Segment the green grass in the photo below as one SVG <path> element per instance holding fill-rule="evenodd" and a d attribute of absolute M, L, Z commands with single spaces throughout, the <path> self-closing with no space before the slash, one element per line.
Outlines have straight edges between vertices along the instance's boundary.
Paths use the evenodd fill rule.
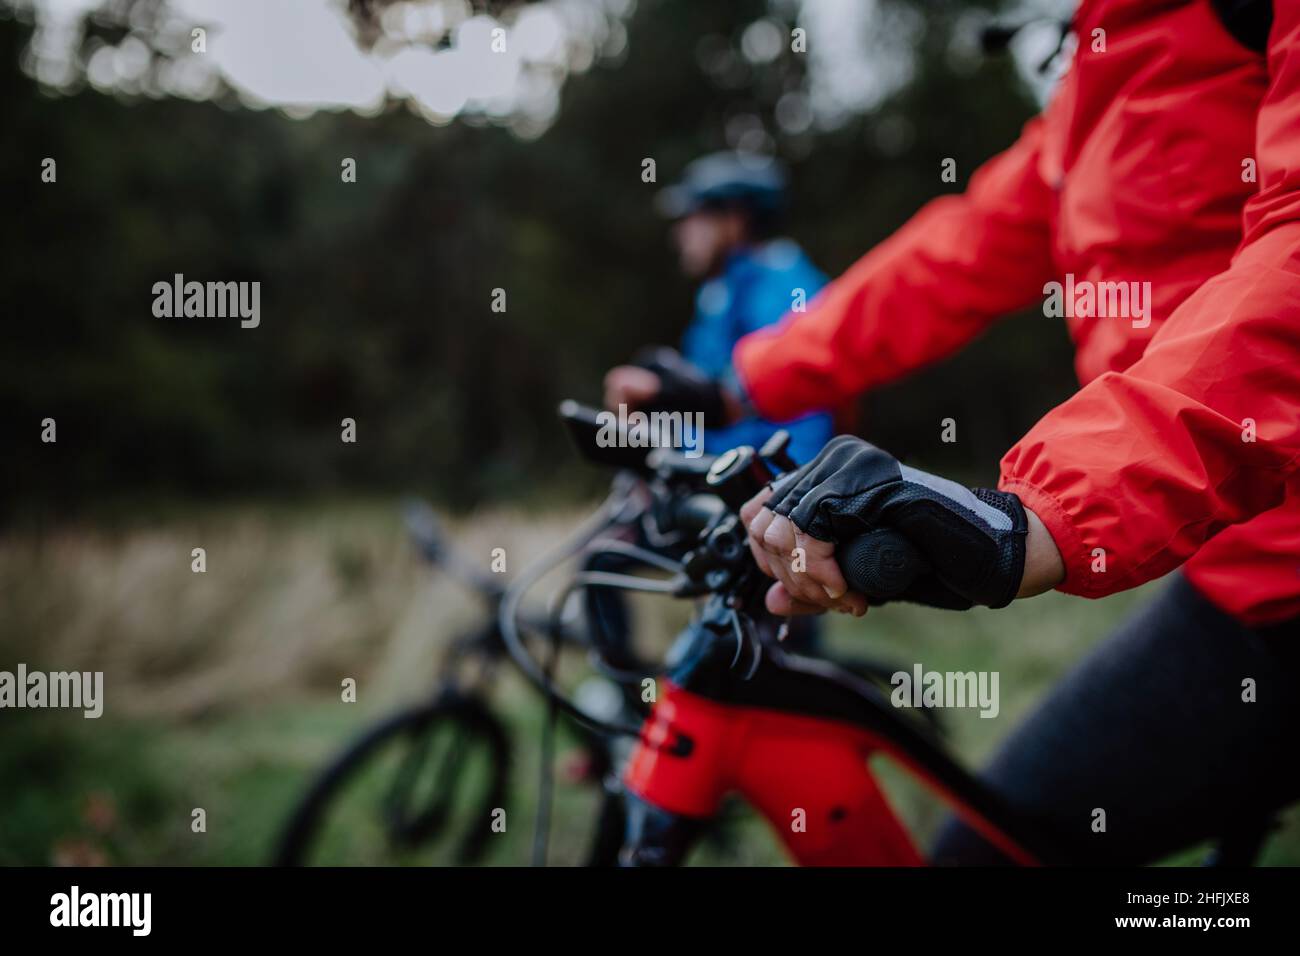
<path fill-rule="evenodd" d="M 0 778 L 10 782 L 0 794 L 0 865 L 82 862 L 128 865 L 260 865 L 268 862 L 279 831 L 308 781 L 334 751 L 379 714 L 341 703 L 320 702 L 181 725 L 153 718 L 108 723 L 90 733 L 67 715 L 24 716 L 0 742 Z M 530 705 L 506 711 L 516 748 L 504 833 L 490 839 L 483 865 L 529 863 L 536 807 L 540 708 Z M 393 856 L 377 825 L 379 800 L 373 786 L 348 789 L 327 832 L 346 835 L 346 843 L 327 846 L 316 862 L 446 864 L 454 859 L 446 841 L 412 854 Z M 553 864 L 576 865 L 583 861 L 599 799 L 593 786 L 557 780 L 548 860 Z M 705 844 L 696 862 L 781 863 L 778 847 L 762 823 L 748 813 L 731 822 L 725 835 L 727 845 Z M 206 811 L 206 831 L 194 832 L 190 823 L 195 807 Z M 574 742 L 561 734 L 561 754 L 575 751 Z M 452 828 L 471 824 L 462 811 Z"/>
<path fill-rule="evenodd" d="M 104 669 L 107 705 L 99 721 L 64 712 L 0 712 L 0 865 L 54 863 L 253 865 L 267 862 L 280 827 L 315 770 L 371 721 L 427 695 L 444 642 L 476 619 L 477 609 L 453 584 L 429 577 L 412 558 L 388 505 L 264 510 L 251 507 L 179 513 L 144 524 L 81 526 L 15 536 L 0 542 L 0 668 Z M 974 709 L 944 713 L 948 734 L 960 758 L 976 767 L 1065 670 L 1145 596 L 1139 592 L 1090 603 L 1053 594 L 997 612 L 941 613 L 904 605 L 875 609 L 863 621 L 831 617 L 830 646 L 843 653 L 873 652 L 935 670 L 998 670 L 1002 707 L 996 719 L 982 719 Z M 493 706 L 510 727 L 515 752 L 504 833 L 493 835 L 484 864 L 527 864 L 536 809 L 541 700 L 508 671 L 494 689 Z M 485 562 L 493 547 L 506 547 L 513 572 L 574 524 L 574 513 L 494 512 L 472 516 L 455 529 L 459 545 Z M 599 799 L 593 787 L 559 777 L 556 786 L 549 860 L 574 865 L 584 858 Z M 392 858 L 374 822 L 379 792 L 372 786 L 352 794 L 331 826 L 339 862 L 381 862 Z M 739 808 L 719 837 L 702 845 L 692 863 L 781 864 L 785 859 L 766 824 Z M 942 806 L 892 768 L 880 771 L 891 800 L 924 843 L 942 817 Z M 653 646 L 664 646 L 688 609 L 640 600 L 637 611 Z M 1300 818 L 1294 811 L 1265 851 L 1264 863 L 1300 864 Z M 448 850 L 437 847 L 397 862 L 448 863 Z M 190 548 L 207 548 L 208 572 L 190 572 Z M 339 699 L 343 677 L 357 679 L 359 703 Z M 195 807 L 206 811 L 205 833 L 190 827 Z M 572 660 L 563 675 L 570 687 L 584 668 Z M 575 751 L 573 738 L 560 734 L 560 757 Z M 1173 862 L 1196 861 L 1195 848 Z"/>

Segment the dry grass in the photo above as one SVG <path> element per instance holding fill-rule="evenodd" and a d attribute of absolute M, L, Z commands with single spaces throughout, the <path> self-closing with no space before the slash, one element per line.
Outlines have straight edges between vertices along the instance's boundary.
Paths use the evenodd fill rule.
<path fill-rule="evenodd" d="M 291 805 L 323 762 L 375 718 L 429 692 L 441 653 L 453 635 L 482 623 L 483 606 L 450 577 L 430 571 L 408 542 L 394 502 L 288 508 L 230 507 L 190 512 L 126 526 L 82 525 L 0 539 L 0 669 L 24 662 L 36 670 L 103 670 L 106 700 L 104 718 L 90 722 L 70 714 L 26 713 L 0 745 L 0 776 L 16 783 L 0 796 L 0 864 L 54 862 L 80 849 L 111 863 L 263 863 Z M 503 509 L 445 519 L 458 552 L 487 569 L 494 548 L 504 548 L 511 575 L 572 532 L 585 510 L 553 510 L 543 515 Z M 516 749 L 511 812 L 519 823 L 493 856 L 493 862 L 527 862 L 534 801 L 541 699 L 507 668 L 493 700 L 512 728 Z M 551 859 L 569 865 L 583 860 L 596 797 L 589 787 L 561 786 L 557 795 Z M 688 611 L 638 601 L 639 618 L 661 646 Z M 213 832 L 197 840 L 187 831 L 191 806 L 207 807 Z M 87 822 L 87 806 L 116 806 L 117 820 L 107 833 Z M 340 704 L 340 681 L 357 679 L 358 707 Z M 762 861 L 776 859 L 770 841 L 761 837 L 744 843 Z M 206 572 L 191 571 L 191 548 L 206 548 Z M 574 655 L 563 670 L 569 687 L 584 664 Z"/>
<path fill-rule="evenodd" d="M 338 689 L 344 676 L 357 678 L 360 696 L 389 698 L 427 686 L 440 647 L 450 634 L 476 620 L 477 602 L 446 576 L 432 575 L 410 546 L 391 506 L 351 506 L 326 512 L 269 512 L 252 508 L 224 509 L 155 527 L 109 531 L 81 526 L 0 541 L 0 588 L 8 597 L 0 608 L 0 647 L 7 659 L 43 669 L 104 670 L 108 706 L 121 715 L 184 718 L 288 700 L 292 695 Z M 493 547 L 505 547 L 509 571 L 540 553 L 573 527 L 578 514 L 551 514 L 543 520 L 506 511 L 472 515 L 449 525 L 459 549 L 487 569 Z M 191 548 L 206 548 L 206 573 L 191 571 Z"/>

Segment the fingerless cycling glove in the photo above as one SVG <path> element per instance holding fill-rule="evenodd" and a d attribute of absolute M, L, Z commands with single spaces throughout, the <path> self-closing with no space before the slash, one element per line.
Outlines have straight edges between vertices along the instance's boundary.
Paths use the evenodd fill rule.
<path fill-rule="evenodd" d="M 1023 577 L 1027 523 L 1024 507 L 1014 494 L 988 489 L 971 489 L 955 482 L 905 466 L 884 451 L 860 439 L 843 435 L 829 442 L 814 460 L 774 483 L 774 493 L 765 505 L 776 513 L 790 518 L 803 532 L 817 539 L 842 543 L 881 527 L 893 528 L 913 544 L 930 565 L 931 572 L 919 577 L 901 597 L 933 606 L 962 609 L 977 604 L 1003 608 L 1015 597 Z"/>

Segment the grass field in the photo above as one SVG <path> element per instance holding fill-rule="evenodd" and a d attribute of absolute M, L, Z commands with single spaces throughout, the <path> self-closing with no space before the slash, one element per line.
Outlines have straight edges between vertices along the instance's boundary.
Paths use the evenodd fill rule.
<path fill-rule="evenodd" d="M 444 643 L 476 620 L 477 605 L 452 582 L 430 573 L 412 554 L 390 502 L 277 507 L 222 507 L 9 535 L 0 542 L 0 669 L 99 670 L 105 673 L 105 713 L 98 721 L 51 710 L 0 712 L 0 864 L 259 864 L 267 859 L 278 828 L 315 767 L 371 720 L 428 694 Z M 1095 603 L 1051 595 L 1001 611 L 942 614 L 904 605 L 876 609 L 861 622 L 832 616 L 830 641 L 840 651 L 872 649 L 928 669 L 999 671 L 1002 710 L 996 719 L 981 719 L 974 709 L 945 714 L 955 750 L 976 765 L 1064 670 L 1144 595 L 1136 592 Z M 539 697 L 511 673 L 497 683 L 493 703 L 512 729 L 515 752 L 506 830 L 491 840 L 486 863 L 526 864 L 532 840 L 542 707 Z M 459 547 L 486 566 L 494 548 L 504 548 L 511 573 L 572 529 L 579 512 L 530 513 L 503 510 L 475 515 L 452 525 Z M 597 801 L 595 790 L 559 780 L 549 858 L 554 864 L 581 862 Z M 784 859 L 764 823 L 742 812 L 720 839 L 701 848 L 695 863 L 779 863 Z M 380 862 L 387 857 L 366 805 L 358 801 L 339 821 L 349 836 L 349 862 Z M 940 817 L 940 807 L 894 773 L 886 773 L 887 790 L 923 840 Z M 651 643 L 662 647 L 689 609 L 642 602 L 636 610 Z M 1265 851 L 1268 864 L 1300 864 L 1300 820 L 1293 814 Z M 346 677 L 356 680 L 357 702 L 344 703 L 339 688 Z M 205 548 L 207 571 L 191 571 L 191 550 Z M 206 832 L 192 831 L 194 809 L 205 812 Z M 582 666 L 575 660 L 564 675 L 570 685 Z M 436 853 L 400 862 L 439 862 Z M 574 746 L 561 737 L 561 756 Z"/>

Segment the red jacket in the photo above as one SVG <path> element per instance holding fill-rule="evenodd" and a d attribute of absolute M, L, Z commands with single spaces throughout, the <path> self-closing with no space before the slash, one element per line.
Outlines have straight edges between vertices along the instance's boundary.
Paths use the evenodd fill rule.
<path fill-rule="evenodd" d="M 964 194 L 937 198 L 834 282 L 803 313 L 740 341 L 734 355 L 737 371 L 761 415 L 778 421 L 839 402 L 956 351 L 999 317 L 1048 298 L 1051 281 L 1096 293 L 1107 309 L 1068 317 L 1082 390 L 1043 417 L 1003 458 L 1000 488 L 1014 492 L 1045 522 L 1066 562 L 1065 592 L 1097 597 L 1135 586 L 1183 565 L 1190 580 L 1219 607 L 1252 624 L 1300 616 L 1300 493 L 1296 473 L 1300 444 L 1300 3 L 1277 2 L 1267 56 L 1248 51 L 1225 31 L 1206 0 L 1084 0 L 1075 21 L 1079 49 L 1049 108 L 1028 124 L 1018 142 L 977 171 Z M 1117 285 L 1138 282 L 1126 316 Z M 1105 30 L 1105 51 L 1092 49 L 1097 29 Z M 1149 311 L 1135 310 L 1149 281 Z"/>

